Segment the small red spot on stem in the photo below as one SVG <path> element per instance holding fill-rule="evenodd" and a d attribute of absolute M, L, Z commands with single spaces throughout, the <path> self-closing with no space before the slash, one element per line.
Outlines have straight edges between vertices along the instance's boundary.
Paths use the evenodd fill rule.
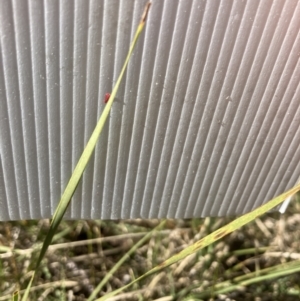
<path fill-rule="evenodd" d="M 110 95 L 110 93 L 106 93 L 105 96 L 104 102 L 107 103 L 109 101 L 111 93 Z"/>

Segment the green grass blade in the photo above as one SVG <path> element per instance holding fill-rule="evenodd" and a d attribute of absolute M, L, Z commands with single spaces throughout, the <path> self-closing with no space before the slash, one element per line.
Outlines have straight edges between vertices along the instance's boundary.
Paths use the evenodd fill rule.
<path fill-rule="evenodd" d="M 300 191 L 300 183 L 298 185 L 286 192 L 275 198 L 271 200 L 267 203 L 248 213 L 238 218 L 196 242 L 179 253 L 171 257 L 135 280 L 124 286 L 119 289 L 107 294 L 100 298 L 96 301 L 102 301 L 114 296 L 133 285 L 135 283 L 143 279 L 148 276 L 157 272 L 177 262 L 207 246 L 238 229 L 252 221 L 259 216 L 269 211 L 284 201 L 284 200 Z"/>
<path fill-rule="evenodd" d="M 12 299 L 12 301 L 18 301 L 19 299 L 19 292 L 14 292 Z"/>
<path fill-rule="evenodd" d="M 24 294 L 22 298 L 22 301 L 23 301 L 27 300 L 30 290 L 31 287 L 35 276 L 36 270 L 35 270 L 32 275 L 32 277 L 31 277 L 26 289 Z"/>
<path fill-rule="evenodd" d="M 129 51 L 122 69 L 112 92 L 109 100 L 105 107 L 97 124 L 81 156 L 74 170 L 62 196 L 53 216 L 50 227 L 44 242 L 37 261 L 36 263 L 35 270 L 23 296 L 22 301 L 26 300 L 28 296 L 30 288 L 32 284 L 34 276 L 47 250 L 68 206 L 90 158 L 91 157 L 110 111 L 112 105 L 130 58 L 140 34 L 143 30 L 151 3 L 149 1 L 146 6 L 140 22 L 133 40 L 130 47 Z"/>
<path fill-rule="evenodd" d="M 216 296 L 220 294 L 225 294 L 246 286 L 252 285 L 263 281 L 272 280 L 276 278 L 282 277 L 294 274 L 300 271 L 300 260 L 290 262 L 286 263 L 260 270 L 254 271 L 242 276 L 235 277 L 234 279 L 225 281 L 217 284 L 212 287 L 210 287 L 204 291 L 194 295 L 200 298 L 206 298 Z M 193 287 L 196 288 L 197 286 Z"/>

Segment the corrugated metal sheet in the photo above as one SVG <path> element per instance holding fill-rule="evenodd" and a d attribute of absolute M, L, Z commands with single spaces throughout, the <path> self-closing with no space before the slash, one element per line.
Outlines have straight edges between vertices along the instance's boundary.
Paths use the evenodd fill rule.
<path fill-rule="evenodd" d="M 180 1 L 166 0 L 153 2 L 144 33 L 138 43 L 103 134 L 67 214 L 67 218 L 131 218 L 223 216 L 247 212 L 294 185 L 300 174 L 299 122 L 300 118 L 299 60 L 300 48 L 300 1 Z M 103 100 L 105 92 L 110 92 L 120 70 L 146 1 L 66 1 L 20 1 L 0 0 L 0 33 L 1 37 L 0 80 L 0 140 L 0 220 L 50 217 L 104 106 Z"/>

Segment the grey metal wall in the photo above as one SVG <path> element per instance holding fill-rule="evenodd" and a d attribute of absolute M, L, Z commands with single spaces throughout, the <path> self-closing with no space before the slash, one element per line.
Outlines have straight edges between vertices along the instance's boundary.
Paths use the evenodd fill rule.
<path fill-rule="evenodd" d="M 101 139 L 74 197 L 67 218 L 135 218 L 213 216 L 240 214 L 252 209 L 294 185 L 300 174 L 299 122 L 300 118 L 299 60 L 300 50 L 300 1 L 188 1 L 153 1 L 144 33 L 138 43 Z M 0 0 L 0 187 L 0 220 L 50 217 L 104 106 L 103 100 L 105 92 L 110 92 L 122 66 L 132 37 L 139 21 L 145 2 L 129 0 L 115 1 L 81 1 Z"/>

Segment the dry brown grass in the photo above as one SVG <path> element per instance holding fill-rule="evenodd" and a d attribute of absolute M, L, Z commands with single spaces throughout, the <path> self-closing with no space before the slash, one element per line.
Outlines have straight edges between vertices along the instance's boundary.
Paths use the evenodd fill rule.
<path fill-rule="evenodd" d="M 271 213 L 259 219 L 211 246 L 186 258 L 178 263 L 132 287 L 131 290 L 110 299 L 112 300 L 286 300 L 300 300 L 300 272 L 278 277 L 276 273 L 290 262 L 300 265 L 300 203 L 296 200 L 289 208 L 287 214 Z M 66 221 L 62 223 L 52 245 L 47 254 L 34 285 L 31 300 L 86 300 L 93 290 L 111 268 L 132 246 L 137 241 L 159 223 L 155 220 L 133 220 L 129 221 L 104 222 L 98 221 Z M 192 243 L 230 221 L 230 219 L 218 218 L 207 218 L 190 220 L 169 220 L 165 228 L 137 250 L 133 256 L 114 274 L 99 296 L 122 286 L 144 273 Z M 6 222 L 0 223 L 0 241 L 1 245 L 0 264 L 0 300 L 6 300 L 17 289 L 24 288 L 29 278 L 27 271 L 29 264 L 37 254 L 32 250 L 43 238 L 49 225 L 49 220 L 37 221 Z M 279 265 L 279 269 L 273 268 Z"/>

